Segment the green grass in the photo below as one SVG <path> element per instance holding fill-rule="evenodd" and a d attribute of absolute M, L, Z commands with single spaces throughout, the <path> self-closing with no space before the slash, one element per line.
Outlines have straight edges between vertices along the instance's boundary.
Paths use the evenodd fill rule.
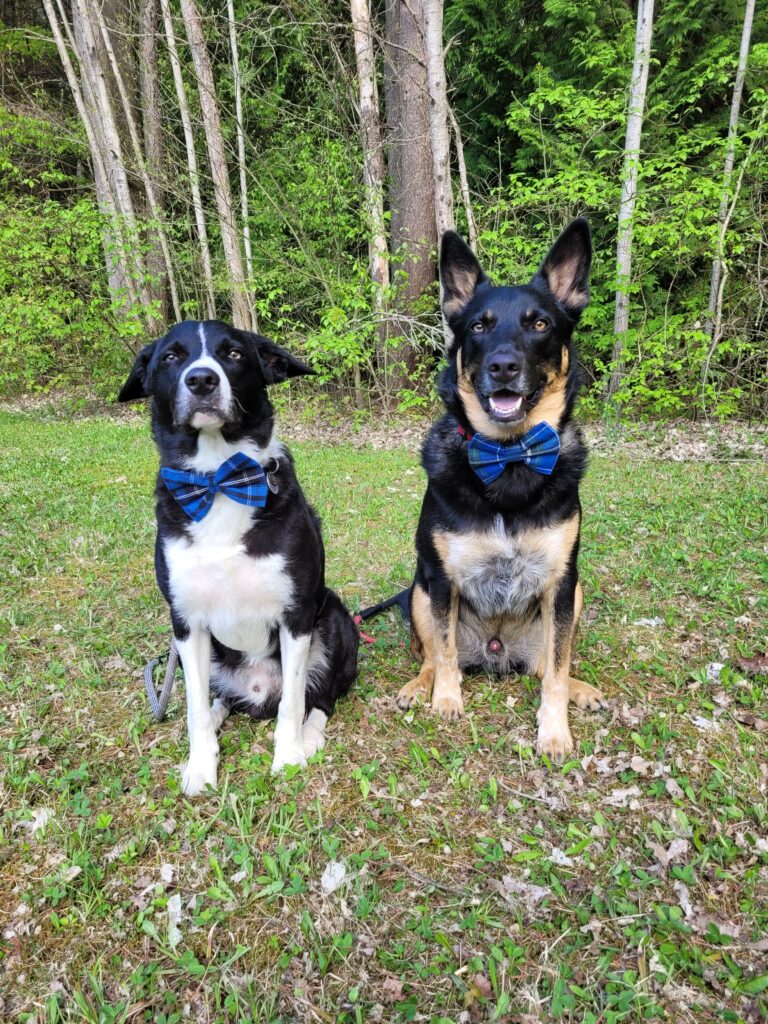
<path fill-rule="evenodd" d="M 535 681 L 467 679 L 465 720 L 447 727 L 422 709 L 403 716 L 392 697 L 414 672 L 404 630 L 393 615 L 371 624 L 377 643 L 362 650 L 360 681 L 329 726 L 329 744 L 306 771 L 275 779 L 270 776 L 271 725 L 236 716 L 223 727 L 219 793 L 188 802 L 179 792 L 179 766 L 186 756 L 181 686 L 162 725 L 152 722 L 140 678 L 142 665 L 168 644 L 168 619 L 152 571 L 154 455 L 146 424 L 93 419 L 73 422 L 0 412 L 0 549 L 4 568 L 0 639 L 0 1019 L 11 1021 L 504 1021 L 760 1020 L 768 1013 L 768 732 L 764 677 L 743 678 L 735 659 L 767 650 L 765 467 L 759 464 L 695 464 L 594 457 L 587 479 L 581 565 L 587 603 L 577 644 L 577 673 L 602 687 L 612 706 L 598 715 L 571 712 L 578 753 L 564 766 L 551 766 L 534 754 Z M 294 447 L 300 479 L 324 521 L 330 581 L 355 609 L 408 583 L 423 477 L 412 454 L 305 445 Z M 340 890 L 324 896 L 319 881 L 329 861 L 343 862 L 347 876 Z M 169 927 L 169 906 L 180 905 L 179 934 Z M 726 662 L 718 681 L 706 679 L 710 662 Z"/>

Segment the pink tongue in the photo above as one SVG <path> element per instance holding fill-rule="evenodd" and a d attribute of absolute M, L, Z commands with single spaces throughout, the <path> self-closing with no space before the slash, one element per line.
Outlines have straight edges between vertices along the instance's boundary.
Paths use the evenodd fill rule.
<path fill-rule="evenodd" d="M 495 411 L 504 415 L 512 415 L 517 414 L 521 409 L 524 398 L 520 395 L 508 395 L 496 394 L 490 400 L 490 404 Z"/>

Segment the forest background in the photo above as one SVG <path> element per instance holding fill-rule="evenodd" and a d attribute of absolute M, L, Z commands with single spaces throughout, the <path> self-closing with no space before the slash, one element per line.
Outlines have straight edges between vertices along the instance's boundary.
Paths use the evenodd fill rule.
<path fill-rule="evenodd" d="M 106 398 L 113 396 L 137 348 L 177 319 L 218 317 L 266 333 L 305 357 L 318 372 L 323 394 L 359 410 L 429 408 L 443 343 L 435 265 L 438 234 L 453 225 L 473 243 L 490 275 L 500 283 L 526 280 L 557 231 L 574 215 L 587 215 L 594 232 L 593 297 L 578 334 L 587 381 L 583 414 L 759 418 L 768 412 L 768 149 L 768 9 L 755 12 L 753 0 L 678 0 L 590 3 L 573 0 L 380 0 L 282 0 L 226 0 L 4 0 L 0 28 L 0 397 L 66 388 Z"/>

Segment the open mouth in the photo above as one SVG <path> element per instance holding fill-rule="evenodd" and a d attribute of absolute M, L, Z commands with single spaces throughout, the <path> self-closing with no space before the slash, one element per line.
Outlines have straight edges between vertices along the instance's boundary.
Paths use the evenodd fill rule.
<path fill-rule="evenodd" d="M 508 390 L 501 390 L 487 397 L 491 411 L 495 418 L 504 421 L 513 421 L 521 418 L 525 410 L 525 396 Z"/>

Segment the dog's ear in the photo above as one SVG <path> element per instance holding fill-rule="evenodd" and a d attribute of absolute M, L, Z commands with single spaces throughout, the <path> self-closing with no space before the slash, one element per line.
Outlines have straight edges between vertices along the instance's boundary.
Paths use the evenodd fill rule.
<path fill-rule="evenodd" d="M 480 284 L 488 282 L 472 250 L 455 231 L 447 231 L 442 235 L 440 258 L 440 274 L 442 305 L 444 314 L 447 319 L 457 314 L 468 304 Z"/>
<path fill-rule="evenodd" d="M 590 300 L 589 277 L 592 253 L 591 235 L 588 220 L 578 217 L 568 225 L 555 241 L 531 283 L 533 287 L 549 290 L 558 303 L 574 321 L 578 319 Z"/>
<path fill-rule="evenodd" d="M 131 371 L 126 381 L 123 385 L 118 395 L 118 402 L 125 402 L 147 397 L 150 393 L 149 384 L 147 373 L 148 366 L 157 344 L 157 340 L 147 345 L 137 354 Z"/>
<path fill-rule="evenodd" d="M 289 378 L 302 375 L 312 375 L 316 372 L 293 355 L 264 336 L 243 330 L 237 330 L 238 334 L 249 341 L 255 348 L 264 373 L 265 383 L 269 385 L 283 382 Z"/>

